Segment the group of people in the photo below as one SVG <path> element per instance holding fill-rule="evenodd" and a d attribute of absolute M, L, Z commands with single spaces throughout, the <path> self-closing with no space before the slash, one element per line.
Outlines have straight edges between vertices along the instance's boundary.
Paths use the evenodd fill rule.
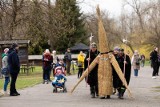
<path fill-rule="evenodd" d="M 9 92 L 10 96 L 17 96 L 21 94 L 17 92 L 16 87 L 16 82 L 20 69 L 20 63 L 18 55 L 19 46 L 17 45 L 19 44 L 13 43 L 10 48 L 6 48 L 4 49 L 4 53 L 2 55 L 2 74 L 3 74 L 5 78 L 4 85 L 4 93 L 5 95 L 9 93 L 7 91 L 7 87 L 8 85 L 10 81 L 10 92 L 10 94 Z M 10 79 L 11 77 L 11 83 L 10 80 Z"/>
<path fill-rule="evenodd" d="M 129 84 L 131 75 L 131 66 L 133 66 L 134 72 L 134 76 L 138 76 L 138 71 L 140 68 L 140 61 L 141 59 L 139 55 L 137 50 L 135 51 L 131 61 L 130 58 L 127 54 L 124 53 L 124 49 L 117 47 L 115 47 L 113 51 L 114 52 L 110 51 L 112 52 L 120 67 L 120 68 L 122 71 L 127 82 L 127 84 Z M 98 97 L 99 96 L 98 93 L 98 63 L 89 74 L 86 80 L 89 85 L 90 85 L 90 93 L 92 98 Z M 123 99 L 123 96 L 126 89 L 122 82 L 121 81 L 114 68 L 112 66 L 112 70 L 113 86 L 113 94 L 117 92 L 116 91 L 118 92 L 118 98 Z M 92 42 L 90 50 L 87 54 L 84 60 L 84 68 L 86 69 L 91 62 L 98 56 L 100 52 L 97 50 L 97 46 L 94 42 L 93 44 Z M 110 98 L 110 95 L 107 95 L 107 98 Z M 103 96 L 102 99 L 104 98 Z"/>
<path fill-rule="evenodd" d="M 42 56 L 42 60 L 43 64 L 42 63 L 43 73 L 43 83 L 44 85 L 46 81 L 48 85 L 49 81 L 50 83 L 51 81 L 50 77 L 51 75 L 52 70 L 54 72 L 55 69 L 53 69 L 57 66 L 64 66 L 65 70 L 66 72 L 67 70 L 67 74 L 70 75 L 71 75 L 70 70 L 71 63 L 72 59 L 71 53 L 69 48 L 68 47 L 67 51 L 66 51 L 63 60 L 62 58 L 58 58 L 57 54 L 56 56 L 56 51 L 54 50 L 53 49 L 52 53 L 48 50 L 50 49 L 46 49 L 43 54 Z"/>

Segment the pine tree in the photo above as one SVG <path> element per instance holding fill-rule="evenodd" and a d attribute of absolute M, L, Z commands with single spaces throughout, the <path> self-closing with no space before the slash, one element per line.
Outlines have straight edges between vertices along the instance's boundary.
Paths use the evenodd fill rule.
<path fill-rule="evenodd" d="M 77 41 L 82 42 L 80 41 L 84 41 L 80 39 L 85 36 L 85 32 L 83 20 L 85 20 L 82 17 L 82 13 L 80 13 L 80 10 L 78 6 L 77 5 L 76 0 L 56 0 L 54 11 L 54 19 L 52 20 L 56 20 L 54 22 L 55 27 L 54 28 L 54 38 L 51 39 L 57 42 L 55 43 L 54 41 L 54 45 L 55 49 L 56 49 L 61 52 L 65 50 L 65 49 L 74 45 Z"/>
<path fill-rule="evenodd" d="M 32 4 L 30 9 L 31 11 L 29 19 L 28 34 L 28 36 L 31 41 L 31 46 L 29 48 L 29 53 L 32 54 L 42 54 L 43 50 L 46 50 L 44 49 L 49 48 L 48 43 L 48 37 L 46 35 L 45 29 L 46 23 L 45 23 L 43 10 L 39 2 L 37 1 L 39 0 L 32 0 L 34 1 L 30 4 Z"/>

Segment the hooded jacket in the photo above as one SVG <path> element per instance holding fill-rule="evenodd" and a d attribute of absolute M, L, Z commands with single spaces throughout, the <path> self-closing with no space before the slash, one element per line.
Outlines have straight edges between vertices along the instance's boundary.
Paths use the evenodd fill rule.
<path fill-rule="evenodd" d="M 18 55 L 15 49 L 14 48 L 10 48 L 8 52 L 8 67 L 11 74 L 18 74 L 20 70 L 20 64 Z"/>

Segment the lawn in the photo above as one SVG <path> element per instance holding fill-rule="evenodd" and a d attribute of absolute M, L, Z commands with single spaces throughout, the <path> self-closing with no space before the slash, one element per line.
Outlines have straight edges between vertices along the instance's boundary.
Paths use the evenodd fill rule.
<path fill-rule="evenodd" d="M 42 82 L 42 67 L 38 66 L 36 66 L 33 72 L 30 72 L 29 75 L 26 75 L 26 73 L 22 73 L 21 71 L 18 77 L 16 85 L 17 89 L 23 89 L 24 88 L 33 86 Z M 4 78 L 2 79 L 0 79 L 0 90 L 3 88 Z"/>
<path fill-rule="evenodd" d="M 42 67 L 40 66 L 36 66 L 33 72 L 29 72 L 28 76 L 26 73 L 22 72 L 20 72 L 20 73 L 17 80 L 16 87 L 18 89 L 22 89 L 27 87 L 31 87 L 37 84 L 40 84 L 42 81 Z M 77 68 L 78 70 L 77 66 L 74 66 L 74 69 L 72 64 L 71 66 L 71 72 L 72 74 L 76 74 L 77 72 Z M 4 78 L 2 79 L 0 79 L 0 90 L 2 90 L 4 82 Z M 51 78 L 53 81 L 53 77 L 51 73 Z M 9 85 L 8 88 L 9 90 Z"/>

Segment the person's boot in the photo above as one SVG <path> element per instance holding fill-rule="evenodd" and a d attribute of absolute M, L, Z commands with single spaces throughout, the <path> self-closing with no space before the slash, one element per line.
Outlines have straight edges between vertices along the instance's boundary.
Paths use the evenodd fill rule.
<path fill-rule="evenodd" d="M 123 95 L 122 91 L 123 90 L 119 91 L 118 99 L 119 97 L 119 99 L 123 99 Z"/>
<path fill-rule="evenodd" d="M 17 95 L 20 95 L 20 93 L 16 92 Z"/>
<path fill-rule="evenodd" d="M 101 99 L 105 99 L 105 97 L 103 96 L 101 97 L 99 98 Z"/>
<path fill-rule="evenodd" d="M 110 99 L 110 95 L 106 95 L 108 96 L 105 98 Z"/>
<path fill-rule="evenodd" d="M 94 86 L 90 86 L 91 98 L 95 98 L 95 91 Z"/>
<path fill-rule="evenodd" d="M 93 92 L 91 95 L 91 98 L 95 98 L 95 94 Z"/>
<path fill-rule="evenodd" d="M 45 84 L 45 80 L 44 79 L 42 83 Z"/>
<path fill-rule="evenodd" d="M 46 83 L 47 83 L 48 85 L 49 81 L 48 79 Z"/>
<path fill-rule="evenodd" d="M 113 95 L 116 94 L 116 88 L 114 88 L 113 91 Z"/>

